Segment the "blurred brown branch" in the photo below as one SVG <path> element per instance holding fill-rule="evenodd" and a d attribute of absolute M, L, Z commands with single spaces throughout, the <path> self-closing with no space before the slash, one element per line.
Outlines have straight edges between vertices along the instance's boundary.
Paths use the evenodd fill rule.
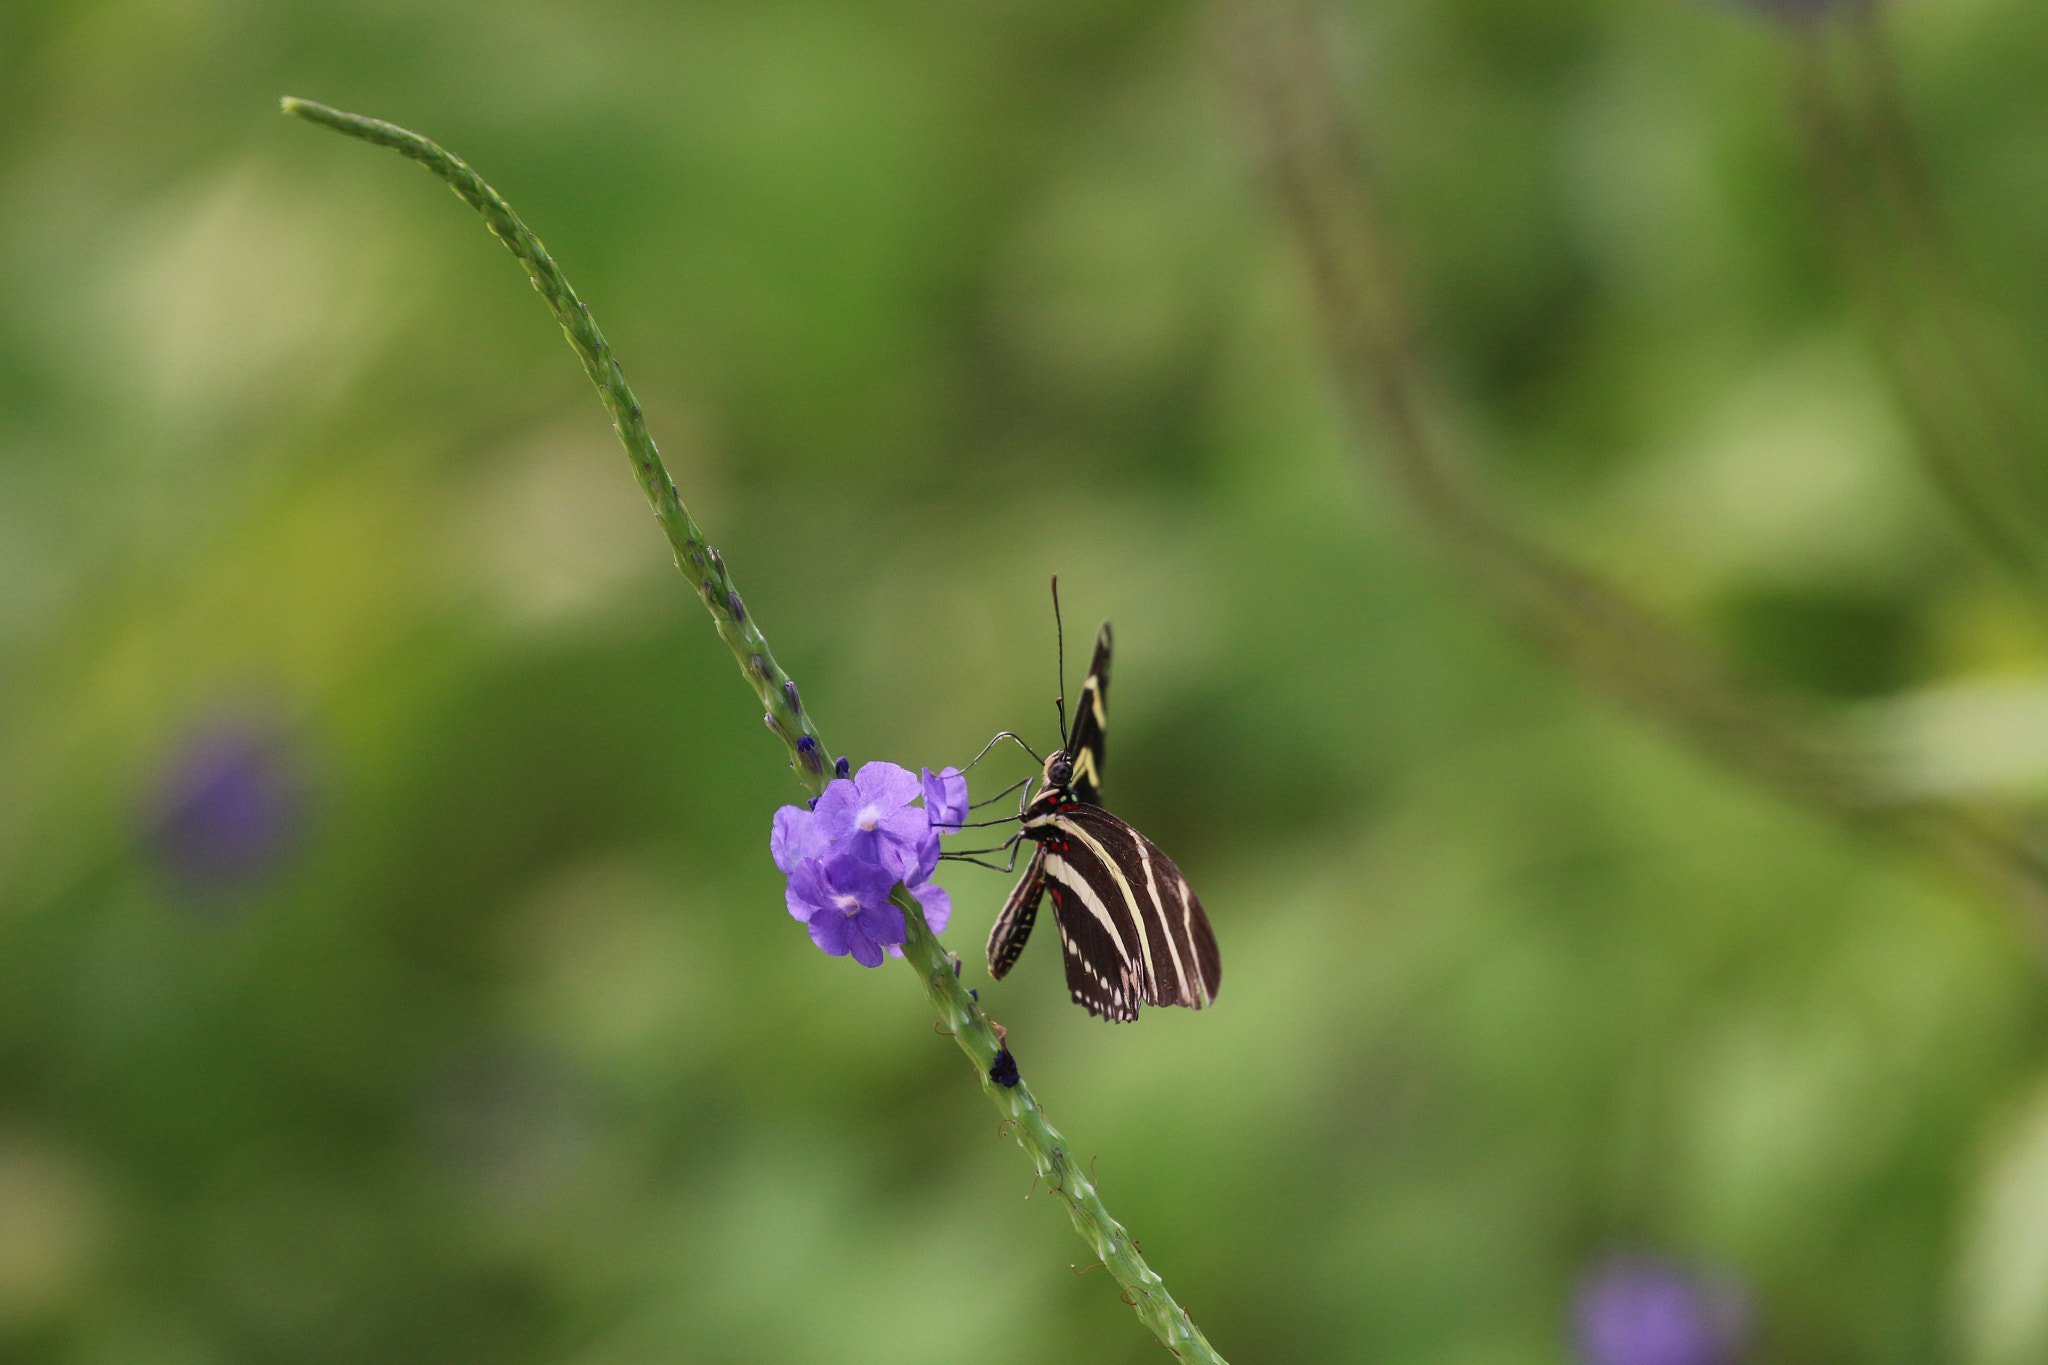
<path fill-rule="evenodd" d="M 1545 545 L 1502 506 L 1474 467 L 1442 412 L 1365 159 L 1350 132 L 1330 59 L 1326 12 L 1295 0 L 1247 0 L 1224 10 L 1224 39 L 1257 153 L 1303 258 L 1337 387 L 1370 452 L 1383 460 L 1391 484 L 1423 531 L 1507 623 L 1580 681 L 1657 724 L 1709 759 L 1787 798 L 1861 828 L 1883 827 L 1933 847 L 2013 904 L 2048 953 L 2048 869 L 1999 813 L 1901 796 L 1888 778 L 1885 764 L 1803 705 L 1742 676 L 1712 652 L 1613 583 Z"/>
<path fill-rule="evenodd" d="M 1880 5 L 1856 5 L 1837 16 L 1811 15 L 1788 25 L 1792 103 L 1816 193 L 1824 236 L 1895 392 L 1923 471 L 1970 537 L 2039 601 L 2048 593 L 2048 494 L 2038 470 L 2040 442 L 2030 438 L 1988 317 L 1967 299 L 1955 280 L 1947 236 L 1912 133 Z"/>

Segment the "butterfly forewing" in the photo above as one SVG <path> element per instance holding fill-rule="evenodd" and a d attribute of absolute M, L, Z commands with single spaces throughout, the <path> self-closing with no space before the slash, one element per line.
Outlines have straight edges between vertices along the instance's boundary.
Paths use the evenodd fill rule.
<path fill-rule="evenodd" d="M 1106 753 L 1106 706 L 1112 650 L 1110 623 L 1104 622 L 1100 629 L 1092 659 L 1076 708 L 1071 733 L 1066 739 L 1065 750 L 1072 764 L 1072 777 L 1068 785 L 1074 800 L 1093 805 L 1101 805 L 1101 782 Z"/>

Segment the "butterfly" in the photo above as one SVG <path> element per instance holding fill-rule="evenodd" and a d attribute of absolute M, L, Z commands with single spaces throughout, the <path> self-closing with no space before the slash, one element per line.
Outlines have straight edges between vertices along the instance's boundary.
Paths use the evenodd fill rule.
<path fill-rule="evenodd" d="M 987 950 L 990 976 L 1002 979 L 1023 951 L 1043 897 L 1050 896 L 1062 945 L 1071 998 L 1095 1015 L 1117 1022 L 1136 1020 L 1141 1004 L 1203 1008 L 1215 998 L 1220 981 L 1220 953 L 1203 907 L 1176 866 L 1149 839 L 1100 805 L 1112 639 L 1109 623 L 1101 627 L 1070 735 L 1044 763 L 1044 786 L 1024 805 L 1018 837 L 1036 845 L 1028 864 L 992 929 Z"/>

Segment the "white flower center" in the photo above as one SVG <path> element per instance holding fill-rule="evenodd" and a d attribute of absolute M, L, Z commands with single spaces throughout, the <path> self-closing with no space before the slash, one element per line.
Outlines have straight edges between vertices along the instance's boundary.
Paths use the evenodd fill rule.
<path fill-rule="evenodd" d="M 878 807 L 869 806 L 862 808 L 858 818 L 858 827 L 864 831 L 874 831 L 877 827 L 882 812 Z"/>
<path fill-rule="evenodd" d="M 860 904 L 857 896 L 849 894 L 841 894 L 833 897 L 833 902 L 845 914 L 850 917 L 855 915 L 859 912 Z"/>

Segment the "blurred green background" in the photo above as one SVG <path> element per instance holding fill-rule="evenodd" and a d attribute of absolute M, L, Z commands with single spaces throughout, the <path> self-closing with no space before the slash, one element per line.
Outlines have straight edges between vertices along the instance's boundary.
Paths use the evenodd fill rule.
<path fill-rule="evenodd" d="M 1178 1296 L 1230 1361 L 1568 1362 L 1573 1287 L 1617 1250 L 1654 1253 L 1744 1287 L 1756 1362 L 2048 1360 L 2048 1000 L 2028 933 L 1946 872 L 1755 793 L 1565 680 L 1500 628 L 1417 537 L 1334 410 L 1295 255 L 1264 197 L 1207 10 L 1179 3 L 542 3 L 6 0 L 0 26 L 0 1361 L 26 1362 L 1154 1361 L 1156 1349 L 1042 1192 L 905 971 L 823 958 L 786 914 L 766 845 L 772 811 L 801 792 L 646 514 L 592 392 L 515 265 L 418 167 L 276 114 L 288 92 L 417 127 L 473 161 L 545 237 L 617 345 L 680 483 L 836 750 L 913 765 L 963 762 L 999 727 L 1053 741 L 1049 573 L 1061 574 L 1070 637 L 1117 625 L 1109 802 L 1178 859 L 1209 905 L 1228 968 L 1217 1006 L 1110 1027 L 1068 1005 L 1049 935 L 996 987 L 976 962 L 1006 879 L 956 867 L 949 934 L 1042 1098 Z M 1494 474 L 1546 533 L 1816 705 L 1908 739 L 1926 789 L 2026 804 L 2048 789 L 2048 637 L 1931 500 L 1820 245 L 1785 94 L 1782 26 L 1708 0 L 1386 0 L 1347 11 L 1343 55 L 1458 411 Z M 2024 0 L 1908 0 L 1895 15 L 1909 92 L 1968 278 L 2025 355 L 2048 349 L 2048 10 Z M 976 773 L 982 796 L 1027 770 L 1008 757 Z"/>

